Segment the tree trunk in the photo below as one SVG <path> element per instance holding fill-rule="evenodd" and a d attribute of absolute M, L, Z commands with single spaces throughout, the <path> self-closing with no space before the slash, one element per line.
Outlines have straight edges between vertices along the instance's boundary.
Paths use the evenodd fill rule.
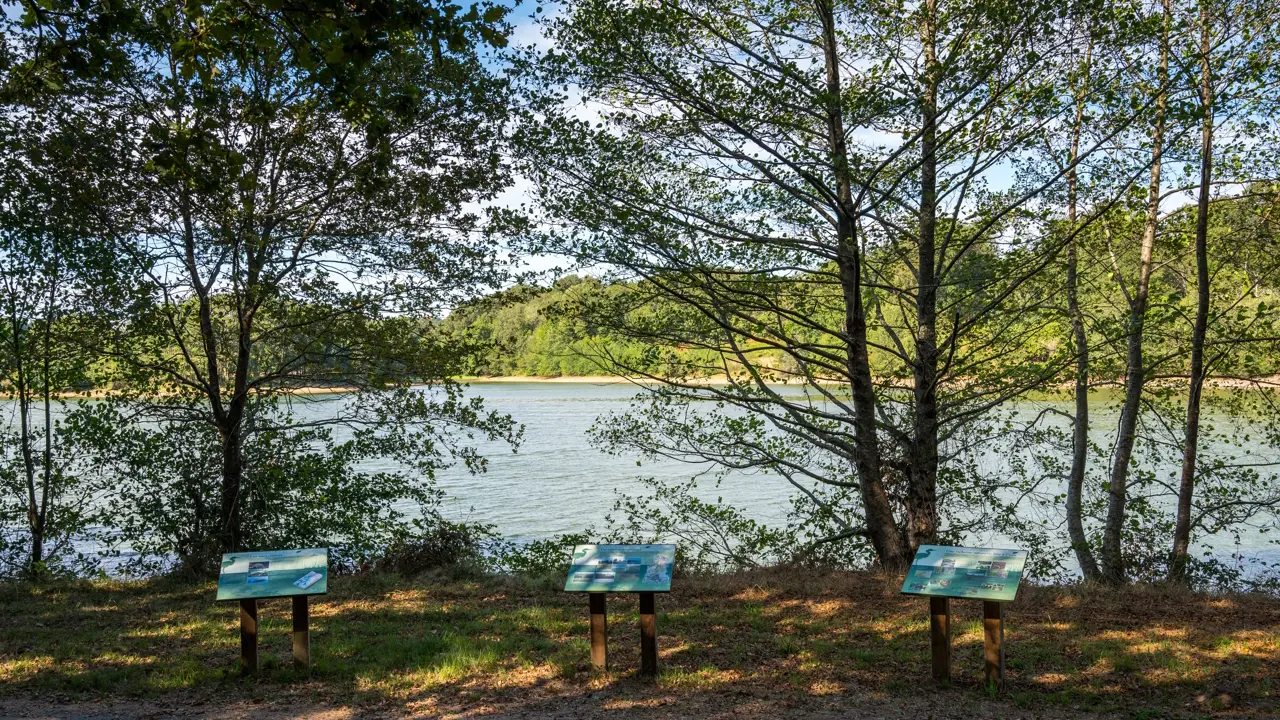
<path fill-rule="evenodd" d="M 1109 499 L 1102 551 L 1103 578 L 1112 583 L 1123 583 L 1127 577 L 1123 552 L 1123 530 L 1129 468 L 1132 456 L 1145 376 L 1143 353 L 1143 336 L 1154 245 L 1158 225 L 1162 158 L 1167 100 L 1170 12 L 1168 0 L 1163 0 L 1163 21 L 1161 34 L 1155 121 L 1152 136 L 1152 159 L 1137 281 L 1130 304 L 1127 339 L 1126 386 L 1110 478 Z"/>
<path fill-rule="evenodd" d="M 252 336 L 252 310 L 243 306 L 238 315 L 238 333 L 237 353 L 232 384 L 232 396 L 227 406 L 224 426 L 220 428 L 222 437 L 223 466 L 221 519 L 223 524 L 224 552 L 232 552 L 245 550 L 242 518 L 245 489 L 244 437 L 248 396 L 248 373 L 251 360 Z M 250 271 L 250 282 L 256 281 L 256 272 Z M 251 256 L 248 264 L 254 264 Z M 246 305 L 251 307 L 252 303 L 247 301 Z"/>
<path fill-rule="evenodd" d="M 55 320 L 59 280 L 59 255 L 55 239 L 53 251 L 53 264 L 45 310 L 44 332 L 42 339 L 42 392 L 44 431 L 44 447 L 42 461 L 42 477 L 39 506 L 32 534 L 32 549 L 33 568 L 45 559 L 45 545 L 48 531 L 49 497 L 53 474 L 52 376 L 52 328 Z"/>
<path fill-rule="evenodd" d="M 220 519 L 221 527 L 221 542 L 223 552 L 236 552 L 246 549 L 243 543 L 241 501 L 244 471 L 243 442 L 239 421 L 233 421 L 226 426 L 220 429 L 222 444 L 222 471 Z"/>
<path fill-rule="evenodd" d="M 1201 69 L 1200 100 L 1203 112 L 1202 125 L 1200 188 L 1198 198 L 1195 240 L 1197 279 L 1197 309 L 1194 323 L 1190 365 L 1190 385 L 1187 404 L 1187 414 L 1175 530 L 1170 569 L 1170 580 L 1184 584 L 1189 580 L 1186 574 L 1190 537 L 1191 514 L 1197 461 L 1200 409 L 1205 373 L 1204 350 L 1210 302 L 1210 279 L 1207 255 L 1207 240 L 1213 153 L 1212 73 L 1209 61 L 1210 45 L 1208 2 L 1202 2 L 1200 12 Z"/>
<path fill-rule="evenodd" d="M 28 578 L 35 580 L 39 574 L 39 567 L 44 558 L 44 543 L 39 522 L 40 511 L 35 476 L 35 464 L 32 448 L 30 409 L 30 383 L 24 358 L 25 350 L 23 339 L 24 325 L 15 308 L 11 308 L 10 323 L 13 336 L 13 349 L 16 375 L 16 392 L 19 409 L 19 442 L 27 493 L 28 528 L 31 534 L 30 543 L 31 550 L 27 568 Z"/>
<path fill-rule="evenodd" d="M 1077 93 L 1067 176 L 1068 190 L 1068 233 L 1072 234 L 1067 249 L 1066 283 L 1068 310 L 1071 321 L 1076 355 L 1076 372 L 1074 393 L 1075 411 L 1073 430 L 1072 463 L 1069 472 L 1066 499 L 1066 525 L 1070 542 L 1085 581 L 1095 581 L 1099 574 L 1098 565 L 1089 546 L 1082 519 L 1082 497 L 1089 447 L 1089 388 L 1090 366 L 1088 342 L 1084 320 L 1078 297 L 1078 254 L 1076 232 L 1078 192 L 1078 176 L 1075 168 L 1078 158 L 1080 136 L 1083 128 L 1084 101 L 1091 65 L 1092 42 L 1091 37 L 1086 51 L 1083 83 Z"/>
<path fill-rule="evenodd" d="M 876 398 L 870 369 L 865 312 L 861 291 L 861 257 L 855 229 L 856 210 L 852 197 L 852 185 L 843 125 L 840 80 L 833 5 L 820 1 L 817 5 L 822 25 L 827 88 L 826 108 L 828 129 L 837 186 L 837 258 L 845 307 L 846 347 L 846 363 L 855 415 L 856 450 L 854 463 L 864 508 L 866 529 L 880 565 L 895 570 L 906 567 L 909 561 L 884 483 L 876 423 Z"/>
<path fill-rule="evenodd" d="M 918 287 L 916 297 L 916 360 L 914 366 L 914 412 L 910 454 L 910 486 L 908 492 L 908 544 L 912 554 L 921 545 L 936 541 L 937 521 L 938 422 L 937 384 L 938 380 L 936 253 L 935 248 L 937 201 L 936 175 L 937 169 L 936 147 L 937 115 L 936 0 L 925 2 L 925 16 L 922 23 L 921 38 L 924 56 L 921 117 L 921 185 L 918 248 Z"/>

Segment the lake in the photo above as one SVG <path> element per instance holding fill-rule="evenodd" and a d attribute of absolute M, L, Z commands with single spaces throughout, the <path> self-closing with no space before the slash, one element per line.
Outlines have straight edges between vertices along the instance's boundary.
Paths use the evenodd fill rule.
<path fill-rule="evenodd" d="M 439 485 L 447 494 L 446 511 L 450 518 L 493 523 L 503 535 L 520 539 L 535 539 L 602 526 L 618 492 L 633 494 L 645 491 L 636 478 L 651 477 L 680 482 L 712 468 L 663 459 L 650 461 L 636 456 L 610 456 L 589 445 L 586 432 L 604 413 L 625 411 L 638 389 L 629 384 L 481 382 L 471 385 L 471 392 L 484 397 L 488 407 L 510 414 L 525 426 L 524 441 L 516 454 L 502 444 L 482 444 L 490 460 L 489 471 L 476 477 L 456 468 L 440 474 Z M 783 478 L 769 474 L 730 472 L 717 488 L 712 477 L 701 483 L 697 494 L 708 501 L 720 498 L 744 511 L 750 518 L 767 523 L 784 523 L 793 489 Z M 1204 539 L 1203 546 L 1224 557 L 1238 551 L 1243 555 L 1280 563 L 1280 549 L 1273 544 L 1276 533 L 1264 537 L 1256 528 L 1243 529 L 1237 549 L 1234 536 L 1226 534 Z M 1097 406 L 1092 423 L 1096 442 L 1108 442 L 1115 418 Z M 1068 409 L 1065 402 L 1025 402 L 1018 413 L 1031 416 L 1050 403 Z M 1280 454 L 1273 448 L 1254 448 L 1259 458 L 1280 463 Z M 994 472 L 1007 460 L 994 453 L 982 458 Z M 975 541 L 999 546 L 1000 536 L 989 536 Z M 1205 424 L 1213 422 L 1212 414 L 1205 414 Z M 1177 468 L 1159 468 L 1166 475 Z"/>
<path fill-rule="evenodd" d="M 683 481 L 714 468 L 668 460 L 647 460 L 635 455 L 609 456 L 589 444 L 587 433 L 599 416 L 626 410 L 638 388 L 626 383 L 540 382 L 482 382 L 472 384 L 468 392 L 482 396 L 488 408 L 509 414 L 525 427 L 523 442 L 515 453 L 505 443 L 481 442 L 478 447 L 489 460 L 488 472 L 474 476 L 461 467 L 449 468 L 438 475 L 438 485 L 445 493 L 443 512 L 450 519 L 493 524 L 502 535 L 519 540 L 530 540 L 606 526 L 605 518 L 619 493 L 638 494 L 646 491 L 637 478 L 652 477 L 668 481 Z M 718 488 L 710 476 L 701 479 L 697 494 L 705 500 L 723 499 L 757 521 L 781 525 L 789 509 L 793 488 L 780 477 L 764 473 L 730 472 Z M 1204 545 L 1223 557 L 1239 550 L 1243 555 L 1280 563 L 1280 549 L 1271 542 L 1276 533 L 1266 536 L 1248 527 L 1241 533 L 1239 549 L 1229 534 L 1205 539 Z M 325 416 L 344 400 L 342 395 L 306 397 L 294 407 L 300 420 Z M 1096 442 L 1109 442 L 1114 420 L 1098 407 L 1093 420 Z M 1007 459 L 994 452 L 982 457 L 983 470 L 998 472 Z M 1277 448 L 1251 448 L 1259 458 L 1280 463 Z M 1020 415 L 1036 414 L 1047 402 L 1028 402 L 1016 407 Z M 973 539 L 970 544 L 1000 545 L 1007 543 L 997 535 Z M 1163 475 L 1177 468 L 1158 468 Z"/>

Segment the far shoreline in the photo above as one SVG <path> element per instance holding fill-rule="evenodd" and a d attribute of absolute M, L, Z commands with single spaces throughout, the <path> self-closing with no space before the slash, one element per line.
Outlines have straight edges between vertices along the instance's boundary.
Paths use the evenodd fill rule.
<path fill-rule="evenodd" d="M 512 376 L 469 376 L 456 378 L 457 382 L 467 384 L 510 384 L 519 383 L 542 384 L 589 384 L 598 385 L 621 384 L 658 384 L 662 381 L 646 378 L 631 378 L 612 375 L 554 376 L 511 375 Z M 729 379 L 721 375 L 712 377 L 692 379 L 685 381 L 693 384 L 720 385 L 730 385 Z"/>
<path fill-rule="evenodd" d="M 464 385 L 495 385 L 532 384 L 555 385 L 634 385 L 643 386 L 664 384 L 661 379 L 649 377 L 631 377 L 612 375 L 553 376 L 521 375 L 501 376 L 454 376 L 451 381 Z M 1219 392 L 1234 390 L 1263 390 L 1280 391 L 1280 374 L 1253 380 L 1237 378 L 1209 378 L 1206 382 L 1206 389 Z M 310 386 L 277 390 L 273 394 L 286 397 L 298 396 L 344 395 L 359 392 L 358 388 L 350 386 Z M 54 391 L 50 397 L 60 400 L 85 400 L 104 399 L 114 395 L 114 390 L 96 388 L 82 391 Z M 685 378 L 679 383 L 687 387 L 719 387 L 733 385 L 733 380 L 722 374 L 698 378 Z M 1072 389 L 1072 385 L 1065 384 L 1030 390 L 1027 397 L 1034 398 L 1053 396 Z M 1121 379 L 1097 383 L 1090 388 L 1090 394 L 1097 392 L 1113 392 L 1124 385 Z M 0 389 L 0 401 L 13 401 L 17 399 L 16 393 Z M 803 387 L 804 383 L 792 383 L 776 379 L 768 385 Z M 839 380 L 817 380 L 822 385 L 842 385 Z M 432 383 L 411 382 L 408 387 L 430 387 Z M 1148 381 L 1147 386 L 1154 387 L 1161 383 Z M 1165 385 L 1180 385 L 1175 382 L 1165 381 Z M 32 395 L 33 403 L 40 396 Z M 903 384 L 904 389 L 911 387 Z"/>

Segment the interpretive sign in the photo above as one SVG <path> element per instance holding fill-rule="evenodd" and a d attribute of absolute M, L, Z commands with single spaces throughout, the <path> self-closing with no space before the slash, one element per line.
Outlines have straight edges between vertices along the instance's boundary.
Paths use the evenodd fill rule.
<path fill-rule="evenodd" d="M 231 553 L 223 555 L 216 600 L 221 601 L 274 598 L 301 595 L 319 595 L 327 593 L 328 548 L 306 549 Z"/>
<path fill-rule="evenodd" d="M 1014 601 L 1027 557 L 1027 551 L 1013 549 L 972 548 L 924 545 L 919 548 L 902 587 L 902 593 L 932 596 L 1007 602 Z"/>
<path fill-rule="evenodd" d="M 652 544 L 648 545 L 580 545 L 573 548 L 571 564 L 564 591 L 589 593 L 591 663 L 599 669 L 608 670 L 606 593 L 636 592 L 639 596 L 639 622 L 641 633 L 641 675 L 652 677 L 657 675 L 657 647 L 655 593 L 670 592 L 676 549 L 673 544 Z"/>
<path fill-rule="evenodd" d="M 230 553 L 223 555 L 217 590 L 216 601 L 238 601 L 240 606 L 241 665 L 244 674 L 257 673 L 258 599 L 290 597 L 292 601 L 293 651 L 295 663 L 303 668 L 310 666 L 309 615 L 308 596 L 327 594 L 328 548 L 323 548 Z"/>
<path fill-rule="evenodd" d="M 647 545 L 580 545 L 573 548 L 572 562 L 564 589 L 568 592 L 669 592 L 677 546 L 669 544 Z"/>
<path fill-rule="evenodd" d="M 950 598 L 983 600 L 985 683 L 996 690 L 1003 690 L 1005 673 L 1003 604 L 1014 600 L 1027 558 L 1027 551 L 1014 549 L 972 548 L 924 545 L 919 548 L 903 584 L 902 593 L 930 596 L 930 635 L 933 677 L 945 685 L 950 682 L 951 671 L 950 646 L 951 625 Z"/>

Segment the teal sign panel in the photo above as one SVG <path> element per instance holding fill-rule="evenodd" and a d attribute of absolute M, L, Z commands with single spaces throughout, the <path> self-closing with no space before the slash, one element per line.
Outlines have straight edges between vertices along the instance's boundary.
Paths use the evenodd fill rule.
<path fill-rule="evenodd" d="M 919 548 L 903 584 L 902 593 L 909 594 L 987 600 L 1005 602 L 1014 600 L 1028 554 L 1026 550 L 1010 549 L 972 548 L 924 545 Z"/>
<path fill-rule="evenodd" d="M 669 592 L 677 546 L 670 544 L 653 544 L 649 545 L 580 545 L 574 547 L 572 561 L 565 587 L 567 592 Z"/>
<path fill-rule="evenodd" d="M 314 548 L 309 549 L 246 552 L 223 554 L 216 600 L 222 601 L 284 597 L 299 595 L 319 595 L 327 593 L 328 568 L 328 548 Z"/>

